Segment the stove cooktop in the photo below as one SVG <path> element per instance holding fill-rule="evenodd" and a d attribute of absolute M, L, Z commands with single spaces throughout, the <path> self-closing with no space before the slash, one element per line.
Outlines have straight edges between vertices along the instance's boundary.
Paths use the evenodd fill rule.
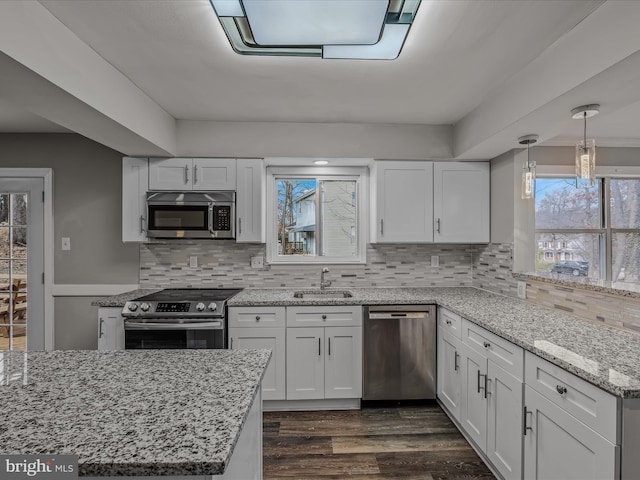
<path fill-rule="evenodd" d="M 193 301 L 198 302 L 227 300 L 241 291 L 241 289 L 165 289 L 154 293 L 136 298 L 135 301 L 140 302 L 148 301 L 179 302 Z"/>
<path fill-rule="evenodd" d="M 226 314 L 226 301 L 238 293 L 242 289 L 166 289 L 140 297 L 126 303 L 122 311 L 122 316 L 128 318 L 150 318 L 154 319 L 165 318 L 224 318 Z"/>

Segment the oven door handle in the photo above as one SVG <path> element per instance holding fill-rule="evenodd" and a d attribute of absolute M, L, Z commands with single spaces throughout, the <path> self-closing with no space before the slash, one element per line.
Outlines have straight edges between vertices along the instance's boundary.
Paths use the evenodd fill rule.
<path fill-rule="evenodd" d="M 131 322 L 125 321 L 124 326 L 125 330 L 200 330 L 223 329 L 223 322 L 220 321 L 206 322 L 176 323 L 141 322 Z"/>

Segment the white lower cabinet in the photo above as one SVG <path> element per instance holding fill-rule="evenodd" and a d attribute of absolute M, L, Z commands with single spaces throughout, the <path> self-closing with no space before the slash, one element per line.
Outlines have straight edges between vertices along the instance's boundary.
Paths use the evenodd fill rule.
<path fill-rule="evenodd" d="M 107 351 L 124 350 L 125 346 L 124 325 L 124 320 L 121 315 L 122 307 L 102 307 L 98 309 L 98 350 L 103 351 Z"/>
<path fill-rule="evenodd" d="M 486 451 L 487 421 L 487 373 L 487 357 L 477 353 L 467 346 L 463 344 L 462 351 L 462 383 L 461 408 L 460 421 L 467 434 L 473 439 L 476 444 L 482 451 Z"/>
<path fill-rule="evenodd" d="M 272 352 L 270 361 L 265 372 L 262 384 L 262 400 L 284 400 L 286 396 L 286 346 L 285 307 L 229 307 L 229 348 L 234 349 L 268 349 Z"/>
<path fill-rule="evenodd" d="M 459 420 L 460 413 L 461 379 L 460 359 L 461 343 L 459 338 L 442 328 L 438 328 L 437 363 L 437 394 L 441 402 L 455 418 Z"/>
<path fill-rule="evenodd" d="M 524 442 L 524 456 L 525 460 L 524 477 L 528 479 L 598 480 L 619 478 L 618 457 L 618 446 L 613 444 L 527 385 L 525 389 L 526 419 Z"/>

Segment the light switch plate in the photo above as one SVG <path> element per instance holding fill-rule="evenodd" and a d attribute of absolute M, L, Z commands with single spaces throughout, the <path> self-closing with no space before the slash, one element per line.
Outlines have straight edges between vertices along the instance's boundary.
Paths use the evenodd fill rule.
<path fill-rule="evenodd" d="M 70 246 L 70 237 L 62 237 L 61 242 L 61 249 L 64 251 L 68 251 L 71 249 Z"/>
<path fill-rule="evenodd" d="M 250 265 L 252 269 L 260 269 L 264 268 L 264 257 L 260 256 L 252 256 L 250 259 Z"/>
<path fill-rule="evenodd" d="M 526 299 L 526 281 L 518 281 L 517 284 L 517 293 L 519 298 L 522 299 Z"/>
<path fill-rule="evenodd" d="M 189 259 L 189 266 L 192 268 L 197 268 L 198 264 L 198 257 L 196 256 L 190 256 Z"/>
<path fill-rule="evenodd" d="M 431 255 L 430 259 L 431 261 L 431 266 L 434 267 L 438 267 L 439 265 L 439 256 L 437 255 Z"/>

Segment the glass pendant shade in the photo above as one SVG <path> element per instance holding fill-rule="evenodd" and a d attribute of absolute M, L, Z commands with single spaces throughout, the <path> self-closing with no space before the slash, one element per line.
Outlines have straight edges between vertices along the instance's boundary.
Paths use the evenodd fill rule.
<path fill-rule="evenodd" d="M 533 199 L 535 195 L 535 163 L 529 165 L 528 169 L 526 161 L 523 167 L 521 198 L 524 199 Z"/>
<path fill-rule="evenodd" d="M 577 143 L 576 148 L 576 181 L 581 180 L 589 180 L 589 185 L 594 186 L 596 182 L 596 159 L 595 140 L 591 139 L 587 140 L 582 140 Z"/>

